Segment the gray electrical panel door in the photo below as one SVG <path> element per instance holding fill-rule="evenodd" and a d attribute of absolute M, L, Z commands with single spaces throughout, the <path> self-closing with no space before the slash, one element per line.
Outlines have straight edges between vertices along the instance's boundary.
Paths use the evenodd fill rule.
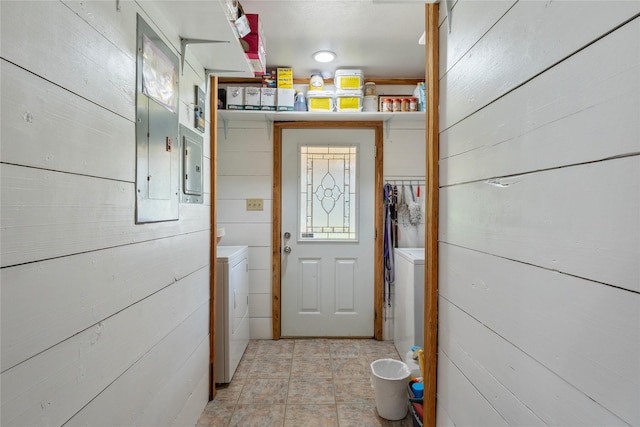
<path fill-rule="evenodd" d="M 180 130 L 183 155 L 183 188 L 182 203 L 203 203 L 203 137 L 185 126 L 180 124 Z"/>
<path fill-rule="evenodd" d="M 138 34 L 136 136 L 137 153 L 136 170 L 136 223 L 179 220 L 180 166 L 180 147 L 177 106 L 178 88 L 178 59 L 152 29 L 138 15 Z"/>

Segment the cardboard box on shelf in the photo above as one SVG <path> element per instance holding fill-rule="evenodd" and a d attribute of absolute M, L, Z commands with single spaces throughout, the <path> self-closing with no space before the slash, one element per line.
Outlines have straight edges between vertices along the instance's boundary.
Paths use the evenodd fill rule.
<path fill-rule="evenodd" d="M 261 91 L 261 110 L 274 111 L 276 110 L 276 100 L 277 88 L 266 88 L 264 87 L 260 89 Z"/>
<path fill-rule="evenodd" d="M 254 71 L 254 76 L 264 75 L 266 71 L 266 49 L 264 35 L 258 14 L 245 14 L 250 27 L 250 33 L 242 38 L 241 43 L 244 47 L 245 53 Z"/>
<path fill-rule="evenodd" d="M 262 74 L 262 86 L 265 87 L 273 88 L 277 88 L 277 73 L 276 69 L 269 68 L 269 70 L 268 68 L 263 76 Z"/>
<path fill-rule="evenodd" d="M 261 110 L 261 88 L 257 87 L 244 87 L 245 91 L 244 108 L 246 110 Z"/>
<path fill-rule="evenodd" d="M 231 87 L 227 87 L 227 109 L 232 110 L 240 110 L 244 109 L 244 87 L 233 87 L 229 86 Z"/>
<path fill-rule="evenodd" d="M 257 53 L 244 53 L 250 63 L 252 67 L 254 72 L 254 76 L 261 76 L 265 74 L 266 70 L 266 61 L 264 55 Z"/>
<path fill-rule="evenodd" d="M 245 14 L 250 28 L 250 33 L 257 34 L 261 36 L 263 38 L 264 34 L 260 18 L 259 19 L 259 14 Z"/>
<path fill-rule="evenodd" d="M 244 47 L 245 53 L 258 53 L 265 54 L 266 50 L 265 46 L 262 40 L 259 35 L 254 33 L 250 33 L 242 39 L 244 43 L 242 43 L 243 47 Z"/>
<path fill-rule="evenodd" d="M 295 90 L 292 88 L 277 88 L 277 111 L 294 111 L 294 106 Z"/>
<path fill-rule="evenodd" d="M 277 68 L 277 87 L 284 89 L 293 89 L 293 77 L 292 68 Z"/>

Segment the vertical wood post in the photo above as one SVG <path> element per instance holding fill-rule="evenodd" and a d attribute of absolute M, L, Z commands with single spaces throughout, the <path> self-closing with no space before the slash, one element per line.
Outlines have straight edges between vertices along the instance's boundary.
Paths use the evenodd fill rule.
<path fill-rule="evenodd" d="M 273 126 L 273 156 L 272 219 L 272 334 L 274 340 L 279 340 L 281 333 L 281 246 L 282 239 L 281 226 L 281 205 L 282 201 L 281 190 L 282 185 L 281 172 L 282 167 L 281 163 L 282 151 L 282 129 L 279 122 Z"/>
<path fill-rule="evenodd" d="M 436 420 L 436 397 L 438 314 L 438 205 L 439 185 L 438 181 L 439 143 L 439 30 L 438 26 L 439 10 L 439 3 L 428 3 L 425 8 L 426 62 L 426 72 L 425 79 L 427 99 L 426 138 L 426 179 L 427 195 L 426 208 L 427 214 L 425 232 L 425 299 L 424 303 L 425 311 L 424 324 L 425 362 L 424 385 L 424 415 L 423 426 L 428 427 L 434 427 Z"/>
<path fill-rule="evenodd" d="M 218 80 L 217 76 L 210 76 L 210 82 L 209 87 L 211 88 L 209 109 L 210 113 L 210 184 L 211 198 L 210 221 L 210 273 L 209 277 L 210 287 L 210 317 L 209 321 L 210 347 L 209 375 L 210 379 L 209 396 L 209 400 L 213 399 L 215 395 L 215 368 L 214 370 L 215 359 L 216 325 L 215 320 L 216 314 L 215 309 L 216 305 L 217 249 L 217 215 L 216 202 L 217 198 L 216 191 L 217 169 L 217 129 L 218 125 L 217 114 Z"/>

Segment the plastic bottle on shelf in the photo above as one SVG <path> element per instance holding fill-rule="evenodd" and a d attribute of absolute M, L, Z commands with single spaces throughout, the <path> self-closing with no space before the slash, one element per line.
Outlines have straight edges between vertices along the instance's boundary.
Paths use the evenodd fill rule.
<path fill-rule="evenodd" d="M 315 73 L 311 75 L 309 85 L 309 90 L 324 90 L 324 80 L 321 74 L 317 73 Z"/>
<path fill-rule="evenodd" d="M 307 107 L 305 97 L 303 93 L 299 90 L 296 90 L 296 92 L 294 102 L 294 111 L 307 111 Z"/>
<path fill-rule="evenodd" d="M 416 87 L 413 93 L 413 97 L 417 99 L 417 111 L 426 111 L 426 87 L 424 82 L 419 82 L 421 83 L 417 83 Z"/>

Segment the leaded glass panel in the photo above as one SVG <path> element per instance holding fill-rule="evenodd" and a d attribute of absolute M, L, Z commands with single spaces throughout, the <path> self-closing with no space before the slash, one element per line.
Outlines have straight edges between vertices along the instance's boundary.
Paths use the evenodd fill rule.
<path fill-rule="evenodd" d="M 301 145 L 299 154 L 300 162 L 300 195 L 299 199 L 300 215 L 300 240 L 357 241 L 357 218 L 356 214 L 357 202 L 357 146 L 318 145 L 310 146 Z"/>

